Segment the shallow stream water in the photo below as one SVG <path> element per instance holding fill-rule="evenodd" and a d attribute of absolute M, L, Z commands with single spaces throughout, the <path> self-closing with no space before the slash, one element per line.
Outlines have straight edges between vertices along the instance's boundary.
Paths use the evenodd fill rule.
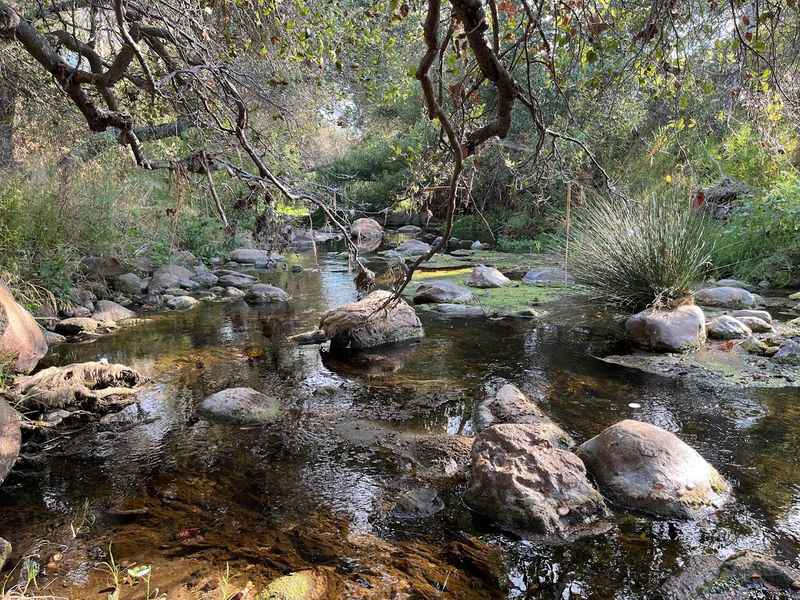
<path fill-rule="evenodd" d="M 71 598 L 102 598 L 108 575 L 98 568 L 111 543 L 116 561 L 153 565 L 152 582 L 173 598 L 205 597 L 204 581 L 229 569 L 237 581 L 260 581 L 301 568 L 320 567 L 360 588 L 359 597 L 413 597 L 657 599 L 662 583 L 696 554 L 728 555 L 744 547 L 762 551 L 800 567 L 800 391 L 716 389 L 614 367 L 592 357 L 608 351 L 606 338 L 597 328 L 524 320 L 446 320 L 424 313 L 425 340 L 366 363 L 344 364 L 328 360 L 314 347 L 291 347 L 284 337 L 315 327 L 322 311 L 357 298 L 346 260 L 334 253 L 293 255 L 305 272 L 261 272 L 259 278 L 285 288 L 293 298 L 288 308 L 251 307 L 244 303 L 203 303 L 191 311 L 153 315 L 148 322 L 90 343 L 60 346 L 48 360 L 49 365 L 103 359 L 133 366 L 152 378 L 129 425 L 109 427 L 89 423 L 74 435 L 46 442 L 46 458 L 18 468 L 0 489 L 0 535 L 14 543 L 16 559 L 36 553 L 51 593 Z M 614 528 L 600 536 L 556 546 L 505 535 L 470 513 L 461 500 L 462 484 L 438 490 L 446 508 L 431 516 L 410 516 L 397 511 L 395 501 L 406 491 L 429 485 L 420 460 L 403 452 L 403 440 L 472 434 L 471 409 L 485 382 L 497 376 L 517 384 L 580 443 L 625 417 L 648 421 L 674 432 L 694 447 L 734 485 L 733 500 L 712 518 L 696 523 L 667 522 L 615 509 Z M 270 426 L 242 427 L 207 420 L 195 408 L 207 394 L 234 386 L 250 386 L 280 397 L 286 416 Z M 453 544 L 468 539 L 486 560 L 454 558 Z M 121 598 L 145 597 L 141 588 L 130 588 Z M 59 563 L 44 567 L 55 550 L 66 557 Z M 351 588 L 333 586 L 340 598 L 355 595 Z M 407 575 L 406 596 L 396 595 Z"/>

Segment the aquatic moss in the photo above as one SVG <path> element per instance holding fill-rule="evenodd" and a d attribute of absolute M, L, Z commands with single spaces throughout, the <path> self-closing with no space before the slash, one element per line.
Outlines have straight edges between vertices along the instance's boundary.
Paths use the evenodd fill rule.
<path fill-rule="evenodd" d="M 314 600 L 321 597 L 323 592 L 320 588 L 320 584 L 319 579 L 313 571 L 307 570 L 280 577 L 269 584 L 264 591 L 263 597 L 269 600 Z"/>

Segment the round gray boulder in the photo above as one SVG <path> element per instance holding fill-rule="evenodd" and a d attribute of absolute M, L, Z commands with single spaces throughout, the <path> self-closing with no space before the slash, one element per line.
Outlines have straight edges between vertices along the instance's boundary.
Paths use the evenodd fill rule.
<path fill-rule="evenodd" d="M 526 273 L 522 280 L 524 284 L 535 285 L 559 284 L 570 283 L 575 283 L 574 277 L 562 269 L 555 267 L 542 267 L 544 268 L 534 269 Z"/>
<path fill-rule="evenodd" d="M 632 316 L 626 321 L 625 329 L 628 339 L 637 346 L 646 350 L 672 352 L 684 352 L 700 348 L 706 342 L 706 331 L 705 316 L 699 307 L 688 305 L 683 305 L 671 311 L 648 309 Z"/>
<path fill-rule="evenodd" d="M 738 319 L 728 315 L 721 315 L 711 320 L 707 326 L 708 336 L 713 339 L 724 340 L 744 339 L 749 337 L 752 333 L 748 326 Z"/>
<path fill-rule="evenodd" d="M 283 289 L 268 284 L 258 283 L 249 288 L 245 296 L 246 303 L 255 304 L 276 303 L 289 301 L 290 297 Z"/>
<path fill-rule="evenodd" d="M 504 275 L 496 268 L 482 265 L 479 265 L 474 268 L 467 282 L 468 286 L 479 288 L 497 288 L 506 286 L 512 284 L 511 280 Z"/>
<path fill-rule="evenodd" d="M 414 303 L 419 304 L 432 303 L 461 304 L 470 302 L 473 298 L 472 291 L 464 287 L 450 281 L 442 280 L 432 280 L 420 284 L 415 293 L 414 298 Z"/>
<path fill-rule="evenodd" d="M 757 301 L 753 294 L 743 288 L 735 287 L 714 287 L 700 290 L 694 294 L 695 300 L 698 304 L 714 307 L 734 309 L 743 308 L 750 308 L 757 305 Z"/>

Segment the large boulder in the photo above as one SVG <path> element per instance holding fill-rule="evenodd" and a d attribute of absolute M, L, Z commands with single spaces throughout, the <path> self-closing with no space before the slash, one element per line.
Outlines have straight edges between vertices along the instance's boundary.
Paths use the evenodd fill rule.
<path fill-rule="evenodd" d="M 424 336 L 422 325 L 414 309 L 402 299 L 394 299 L 392 292 L 377 289 L 362 300 L 335 308 L 322 315 L 319 328 L 325 332 L 326 337 L 332 340 L 332 345 L 337 348 L 363 349 L 420 338 Z"/>
<path fill-rule="evenodd" d="M 97 321 L 110 321 L 115 322 L 133 318 L 137 315 L 132 311 L 115 302 L 107 300 L 101 300 L 96 303 L 95 311 L 92 315 L 92 318 Z"/>
<path fill-rule="evenodd" d="M 351 237 L 358 239 L 367 239 L 382 238 L 383 234 L 383 227 L 375 219 L 369 218 L 359 218 L 352 223 L 350 227 Z"/>
<path fill-rule="evenodd" d="M 44 357 L 47 352 L 47 344 L 43 332 L 29 312 L 14 300 L 12 293 L 0 282 L 0 352 L 6 356 L 14 358 L 14 370 L 26 373 L 34 369 L 40 359 Z"/>
<path fill-rule="evenodd" d="M 268 284 L 258 283 L 249 288 L 245 296 L 246 303 L 255 304 L 259 304 L 272 303 L 287 302 L 290 298 L 287 292 L 280 288 Z"/>
<path fill-rule="evenodd" d="M 173 264 L 160 266 L 153 274 L 148 285 L 148 291 L 151 293 L 161 293 L 169 288 L 182 287 L 182 284 L 191 281 L 194 273 L 185 267 Z"/>
<path fill-rule="evenodd" d="M 700 454 L 673 434 L 653 425 L 633 420 L 624 420 L 608 428 L 579 447 L 577 452 L 605 495 L 615 502 L 629 508 L 664 517 L 686 519 L 696 518 L 714 510 L 723 504 L 728 494 L 728 485 L 712 465 L 704 460 Z"/>
<path fill-rule="evenodd" d="M 457 304 L 470 302 L 473 298 L 472 291 L 464 287 L 450 281 L 444 280 L 432 280 L 420 284 L 415 293 L 414 298 L 414 304 L 437 303 Z"/>
<path fill-rule="evenodd" d="M 431 251 L 431 246 L 428 244 L 419 240 L 411 239 L 402 243 L 395 249 L 397 253 L 404 257 L 413 256 L 420 256 L 426 254 Z"/>
<path fill-rule="evenodd" d="M 745 289 L 737 287 L 714 287 L 699 290 L 694 294 L 695 300 L 698 304 L 706 306 L 732 309 L 749 308 L 753 307 L 757 305 L 757 301 L 754 295 Z"/>
<path fill-rule="evenodd" d="M 583 462 L 574 453 L 553 447 L 534 425 L 514 424 L 502 424 L 487 428 L 477 436 L 472 449 L 472 466 L 470 486 L 465 498 L 472 509 L 491 518 L 505 528 L 528 531 L 547 536 L 560 537 L 572 537 L 595 532 L 599 522 L 609 515 L 603 497 L 589 482 Z"/>
<path fill-rule="evenodd" d="M 630 317 L 626 322 L 625 328 L 628 339 L 641 348 L 652 351 L 683 352 L 697 349 L 705 343 L 706 339 L 705 316 L 700 308 L 692 305 L 683 305 L 670 311 L 651 309 L 647 309 Z"/>
<path fill-rule="evenodd" d="M 524 276 L 522 280 L 524 284 L 535 285 L 562 284 L 575 282 L 574 277 L 562 269 L 555 267 L 544 267 L 528 271 Z"/>
<path fill-rule="evenodd" d="M 139 295 L 146 291 L 148 286 L 147 282 L 134 273 L 125 273 L 115 278 L 114 283 L 114 288 L 120 292 L 129 295 Z"/>
<path fill-rule="evenodd" d="M 467 282 L 468 286 L 479 288 L 497 288 L 506 286 L 512 284 L 511 280 L 504 275 L 496 268 L 482 265 L 479 265 L 474 268 Z"/>
<path fill-rule="evenodd" d="M 750 337 L 752 332 L 747 326 L 737 318 L 727 315 L 721 315 L 711 320 L 707 325 L 707 332 L 709 337 L 713 339 L 723 340 L 744 339 Z"/>
<path fill-rule="evenodd" d="M 251 388 L 239 387 L 220 391 L 204 399 L 200 406 L 202 411 L 223 419 L 240 422 L 255 423 L 264 423 L 272 421 L 279 417 L 281 412 L 279 401 L 275 397 L 268 396 Z"/>
<path fill-rule="evenodd" d="M 20 448 L 21 443 L 20 420 L 17 411 L 13 408 L 4 400 L 0 399 L 0 483 L 1 485 L 13 466 L 17 458 Z M 2 542 L 0 539 L 0 547 Z"/>

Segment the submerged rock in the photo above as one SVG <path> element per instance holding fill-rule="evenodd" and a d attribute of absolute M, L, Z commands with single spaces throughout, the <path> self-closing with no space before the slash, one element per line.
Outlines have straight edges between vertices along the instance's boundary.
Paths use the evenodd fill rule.
<path fill-rule="evenodd" d="M 19 372 L 27 373 L 33 370 L 47 352 L 48 348 L 43 332 L 29 312 L 15 301 L 14 297 L 6 286 L 0 283 L 0 352 L 14 359 L 14 369 Z"/>
<path fill-rule="evenodd" d="M 245 296 L 245 300 L 249 303 L 253 304 L 276 303 L 289 301 L 290 297 L 283 289 L 268 284 L 258 283 L 249 288 Z"/>
<path fill-rule="evenodd" d="M 279 417 L 281 412 L 279 401 L 273 397 L 268 396 L 251 388 L 239 387 L 220 391 L 204 399 L 200 406 L 201 410 L 221 418 L 240 422 L 255 423 L 266 423 L 274 420 Z"/>
<path fill-rule="evenodd" d="M 16 410 L 9 405 L 5 400 L 0 399 L 0 483 L 1 485 L 15 463 L 19 453 L 21 443 L 20 420 L 19 415 Z M 2 567 L 2 553 L 3 549 L 2 544 L 3 541 L 0 537 L 0 570 Z"/>
<path fill-rule="evenodd" d="M 708 336 L 713 339 L 723 340 L 744 339 L 750 337 L 752 332 L 746 325 L 737 319 L 728 315 L 722 315 L 711 320 L 707 326 Z"/>
<path fill-rule="evenodd" d="M 555 267 L 545 267 L 543 268 L 535 269 L 527 272 L 522 279 L 523 283 L 531 285 L 542 284 L 554 284 L 575 283 L 574 277 L 562 269 Z"/>
<path fill-rule="evenodd" d="M 126 308 L 115 302 L 107 300 L 101 300 L 96 303 L 95 311 L 92 315 L 92 318 L 98 321 L 108 321 L 115 322 L 136 317 L 136 313 Z"/>
<path fill-rule="evenodd" d="M 468 286 L 480 288 L 497 288 L 506 286 L 512 284 L 511 280 L 504 275 L 497 268 L 481 265 L 479 265 L 474 268 L 467 282 Z"/>
<path fill-rule="evenodd" d="M 473 298 L 472 291 L 464 287 L 447 280 L 434 280 L 421 283 L 414 294 L 414 304 L 436 303 L 461 304 L 470 302 Z"/>
<path fill-rule="evenodd" d="M 335 308 L 322 315 L 319 327 L 332 342 L 332 348 L 344 348 L 363 349 L 420 338 L 424 336 L 422 325 L 414 309 L 402 299 L 393 299 L 393 293 L 378 289 L 362 300 Z"/>
<path fill-rule="evenodd" d="M 609 515 L 603 498 L 588 480 L 583 462 L 573 453 L 552 447 L 548 440 L 541 437 L 538 429 L 532 425 L 505 424 L 489 427 L 478 435 L 472 448 L 472 475 L 469 489 L 465 498 L 471 508 L 491 518 L 504 527 L 554 537 L 573 537 L 597 532 L 599 523 Z"/>
<path fill-rule="evenodd" d="M 727 497 L 728 486 L 719 473 L 692 448 L 673 434 L 653 425 L 632 420 L 624 420 L 608 428 L 579 447 L 577 451 L 606 496 L 621 505 L 663 517 L 687 519 L 697 518 L 721 506 Z"/>
<path fill-rule="evenodd" d="M 636 345 L 644 349 L 653 351 L 684 352 L 697 349 L 705 343 L 706 339 L 705 316 L 699 307 L 688 305 L 682 305 L 671 311 L 648 309 L 632 316 L 625 322 L 626 336 Z"/>
<path fill-rule="evenodd" d="M 444 509 L 444 503 L 434 488 L 429 487 L 425 487 L 407 491 L 399 496 L 396 507 L 397 512 L 404 516 L 425 518 L 432 516 Z"/>
<path fill-rule="evenodd" d="M 705 306 L 734 309 L 737 308 L 750 308 L 757 305 L 756 297 L 748 291 L 744 289 L 735 287 L 716 287 L 712 288 L 708 288 L 697 291 L 694 296 L 697 303 Z"/>
<path fill-rule="evenodd" d="M 383 227 L 375 219 L 369 218 L 358 218 L 350 226 L 351 237 L 359 239 L 364 239 L 381 238 L 383 235 Z"/>
<path fill-rule="evenodd" d="M 736 553 L 724 560 L 714 556 L 704 556 L 691 558 L 681 574 L 668 580 L 663 587 L 665 600 L 729 600 L 782 599 L 800 598 L 800 571 L 777 562 L 771 558 L 749 550 Z"/>

